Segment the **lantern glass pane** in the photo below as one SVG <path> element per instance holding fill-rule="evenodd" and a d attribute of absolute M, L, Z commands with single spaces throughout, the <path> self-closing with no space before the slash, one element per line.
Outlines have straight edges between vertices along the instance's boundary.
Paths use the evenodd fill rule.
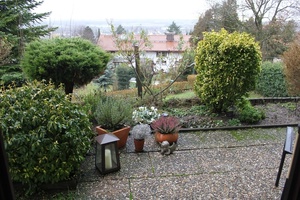
<path fill-rule="evenodd" d="M 105 147 L 105 168 L 106 170 L 113 169 L 118 167 L 117 159 L 116 154 L 117 156 L 116 147 L 115 143 L 110 143 L 112 144 L 107 144 Z"/>
<path fill-rule="evenodd" d="M 96 152 L 95 163 L 97 168 L 102 171 L 102 165 L 101 167 L 102 159 L 101 146 L 98 142 L 96 145 Z"/>

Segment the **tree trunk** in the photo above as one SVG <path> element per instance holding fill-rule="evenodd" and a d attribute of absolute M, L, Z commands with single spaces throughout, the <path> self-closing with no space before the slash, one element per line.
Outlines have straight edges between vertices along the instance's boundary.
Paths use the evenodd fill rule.
<path fill-rule="evenodd" d="M 139 47 L 135 45 L 134 47 L 135 57 L 136 73 L 137 77 L 136 80 L 138 91 L 138 97 L 142 98 L 142 85 L 141 80 L 140 65 L 139 49 Z"/>
<path fill-rule="evenodd" d="M 74 83 L 75 82 L 66 82 L 65 85 L 65 94 L 68 95 L 73 93 Z"/>

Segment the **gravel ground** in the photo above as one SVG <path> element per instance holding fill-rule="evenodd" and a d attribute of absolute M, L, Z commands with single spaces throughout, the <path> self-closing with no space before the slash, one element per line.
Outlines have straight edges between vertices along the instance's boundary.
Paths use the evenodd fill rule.
<path fill-rule="evenodd" d="M 103 176 L 98 173 L 94 166 L 94 155 L 89 155 L 82 167 L 83 173 L 76 191 L 77 199 L 172 199 L 280 199 L 291 157 L 287 156 L 281 178 L 279 187 L 274 187 L 281 156 L 283 144 L 285 136 L 285 128 L 278 128 L 276 129 L 256 129 L 225 131 L 210 131 L 200 132 L 180 133 L 178 144 L 178 149 L 172 154 L 168 156 L 163 156 L 158 152 L 159 148 L 152 136 L 146 139 L 145 153 L 135 153 L 131 136 L 129 137 L 126 148 L 121 151 L 121 171 Z"/>
<path fill-rule="evenodd" d="M 278 188 L 275 183 L 282 152 L 286 128 L 280 128 L 260 129 L 255 129 L 216 131 L 183 132 L 179 134 L 178 147 L 173 154 L 166 156 L 161 155 L 159 151 L 159 145 L 155 143 L 153 135 L 146 139 L 144 153 L 134 153 L 133 136 L 129 136 L 126 147 L 120 151 L 121 169 L 117 172 L 102 176 L 95 168 L 94 148 L 92 148 L 81 168 L 81 175 L 76 190 L 60 192 L 60 191 L 45 192 L 28 199 L 65 199 L 96 200 L 101 199 L 113 200 L 117 199 L 122 200 L 130 199 L 153 200 L 165 199 L 169 200 L 194 199 L 225 199 L 248 200 L 256 199 L 267 200 L 280 199 L 286 176 L 291 160 L 291 155 L 287 155 Z"/>

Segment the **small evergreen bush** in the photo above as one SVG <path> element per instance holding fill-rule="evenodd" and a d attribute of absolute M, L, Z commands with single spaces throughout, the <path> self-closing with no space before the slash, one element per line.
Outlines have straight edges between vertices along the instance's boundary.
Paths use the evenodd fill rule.
<path fill-rule="evenodd" d="M 257 109 L 251 105 L 250 101 L 244 99 L 239 103 L 238 108 L 238 120 L 240 120 L 240 122 L 248 123 L 249 124 L 253 124 L 257 123 L 261 120 L 265 118 L 265 114 L 262 110 L 258 109 Z"/>
<path fill-rule="evenodd" d="M 91 146 L 93 134 L 89 120 L 86 113 L 81 106 L 71 102 L 69 97 L 65 95 L 62 88 L 56 90 L 52 84 L 47 85 L 39 82 L 27 84 L 22 87 L 1 91 L 0 112 L 1 130 L 3 134 L 5 147 L 9 160 L 9 169 L 13 181 L 21 183 L 28 187 L 28 192 L 33 192 L 41 183 L 53 183 L 68 179 L 77 172 L 84 157 Z"/>
<path fill-rule="evenodd" d="M 117 67 L 116 72 L 117 76 L 118 90 L 130 89 L 129 88 L 130 84 L 129 81 L 131 78 L 136 76 L 134 70 L 131 68 L 127 66 L 122 65 L 122 66 Z"/>

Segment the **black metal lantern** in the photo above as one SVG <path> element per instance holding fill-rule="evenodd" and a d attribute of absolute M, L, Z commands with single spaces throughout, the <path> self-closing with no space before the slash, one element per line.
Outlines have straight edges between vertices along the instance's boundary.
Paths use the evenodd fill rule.
<path fill-rule="evenodd" d="M 107 134 L 103 134 L 96 137 L 96 148 L 95 163 L 96 167 L 100 172 L 102 174 L 106 174 L 112 172 L 118 171 L 120 168 L 120 163 L 117 145 L 117 141 L 120 139 L 114 135 L 110 133 Z"/>

